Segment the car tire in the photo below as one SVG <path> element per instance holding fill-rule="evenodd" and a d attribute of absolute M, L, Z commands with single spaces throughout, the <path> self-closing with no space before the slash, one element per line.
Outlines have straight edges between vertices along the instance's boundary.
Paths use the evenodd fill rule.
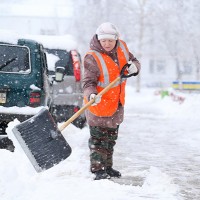
<path fill-rule="evenodd" d="M 11 140 L 7 137 L 3 137 L 5 138 L 0 139 L 0 149 L 4 149 L 8 150 L 12 152 L 14 152 L 15 147 L 12 141 L 13 140 Z"/>

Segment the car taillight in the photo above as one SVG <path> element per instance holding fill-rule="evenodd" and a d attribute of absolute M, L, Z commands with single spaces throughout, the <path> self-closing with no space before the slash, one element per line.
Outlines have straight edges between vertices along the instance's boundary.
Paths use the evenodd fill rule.
<path fill-rule="evenodd" d="M 80 108 L 75 106 L 74 109 L 74 113 L 76 113 L 79 109 Z"/>
<path fill-rule="evenodd" d="M 41 99 L 41 95 L 40 92 L 31 92 L 30 95 L 29 102 L 31 106 L 37 105 L 40 104 Z"/>
<path fill-rule="evenodd" d="M 79 56 L 76 50 L 72 50 L 71 53 L 72 57 L 73 65 L 74 74 L 76 81 L 80 81 L 81 77 L 81 71 L 80 73 L 81 68 L 80 70 L 81 65 L 80 67 L 81 63 L 80 62 Z"/>

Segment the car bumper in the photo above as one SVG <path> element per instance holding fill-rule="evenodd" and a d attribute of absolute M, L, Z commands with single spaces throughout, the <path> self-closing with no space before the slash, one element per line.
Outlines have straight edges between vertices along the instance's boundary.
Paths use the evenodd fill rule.
<path fill-rule="evenodd" d="M 12 121 L 17 118 L 20 122 L 24 121 L 29 118 L 33 116 L 39 112 L 42 108 L 44 108 L 43 106 L 35 108 L 30 107 L 26 106 L 28 107 L 15 107 L 17 106 L 11 107 L 6 107 L 0 106 L 0 121 L 8 122 Z"/>
<path fill-rule="evenodd" d="M 53 99 L 53 104 L 56 105 L 70 105 L 79 106 L 81 108 L 83 105 L 83 94 L 77 93 L 73 93 L 75 94 L 58 94 L 53 97 L 54 101 Z"/>

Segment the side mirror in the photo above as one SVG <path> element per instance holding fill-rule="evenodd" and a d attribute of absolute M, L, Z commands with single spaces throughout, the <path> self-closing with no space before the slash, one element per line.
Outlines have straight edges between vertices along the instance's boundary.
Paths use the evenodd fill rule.
<path fill-rule="evenodd" d="M 55 74 L 55 81 L 59 82 L 63 81 L 65 69 L 64 67 L 56 67 Z"/>

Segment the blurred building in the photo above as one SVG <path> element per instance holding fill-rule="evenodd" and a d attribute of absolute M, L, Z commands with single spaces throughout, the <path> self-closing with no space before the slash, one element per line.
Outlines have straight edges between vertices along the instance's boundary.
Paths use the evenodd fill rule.
<path fill-rule="evenodd" d="M 57 4 L 53 5 L 43 4 L 31 4 L 0 4 L 0 25 L 1 29 L 13 30 L 20 33 L 31 34 L 37 34 L 54 35 L 67 34 L 67 31 L 71 25 L 71 18 L 73 10 L 72 9 L 74 8 L 66 4 L 62 5 Z"/>

